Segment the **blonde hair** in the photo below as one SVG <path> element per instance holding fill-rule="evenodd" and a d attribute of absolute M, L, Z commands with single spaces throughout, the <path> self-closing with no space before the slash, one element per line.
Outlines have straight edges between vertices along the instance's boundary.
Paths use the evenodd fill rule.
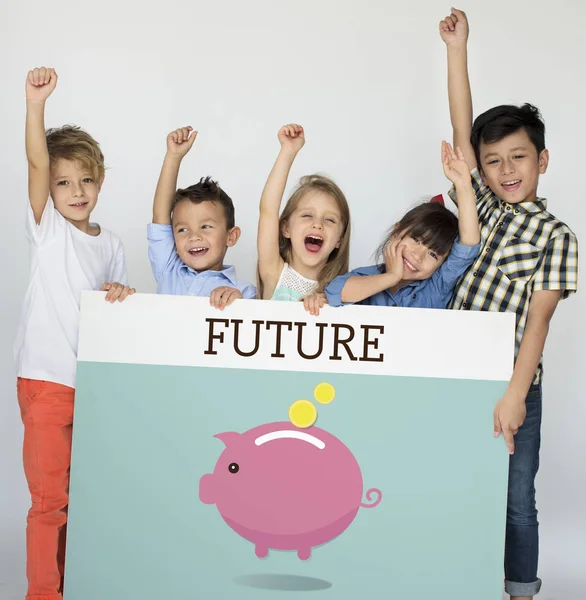
<path fill-rule="evenodd" d="M 343 228 L 339 248 L 335 248 L 330 254 L 326 263 L 318 275 L 318 286 L 315 292 L 323 292 L 327 284 L 340 274 L 348 273 L 349 267 L 350 241 L 351 228 L 350 223 L 350 211 L 345 195 L 337 184 L 329 178 L 318 174 L 312 174 L 301 178 L 298 185 L 288 200 L 281 214 L 279 221 L 279 252 L 282 259 L 290 265 L 292 257 L 292 251 L 291 240 L 283 235 L 283 226 L 288 220 L 296 209 L 304 196 L 311 191 L 319 191 L 329 194 L 336 202 L 341 214 Z M 264 286 L 257 269 L 257 276 L 258 298 L 262 298 Z"/>
<path fill-rule="evenodd" d="M 52 165 L 59 159 L 71 160 L 80 163 L 93 174 L 95 181 L 102 181 L 105 174 L 104 156 L 97 141 L 90 135 L 79 127 L 72 125 L 66 125 L 60 128 L 47 129 L 46 134 L 46 141 L 51 164 Z"/>

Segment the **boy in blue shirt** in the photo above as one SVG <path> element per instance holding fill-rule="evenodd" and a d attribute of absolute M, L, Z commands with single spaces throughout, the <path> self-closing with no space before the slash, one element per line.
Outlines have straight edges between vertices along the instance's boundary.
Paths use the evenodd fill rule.
<path fill-rule="evenodd" d="M 209 296 L 211 305 L 221 310 L 238 298 L 256 299 L 256 287 L 237 279 L 234 267 L 224 265 L 224 259 L 228 248 L 236 244 L 240 236 L 240 228 L 235 226 L 234 208 L 231 198 L 213 181 L 208 177 L 196 184 L 183 189 L 177 189 L 178 174 L 182 160 L 192 147 L 197 135 L 189 126 L 172 131 L 167 137 L 167 150 L 156 190 L 153 207 L 153 222 L 148 225 L 149 257 L 154 277 L 157 282 L 157 294 Z"/>

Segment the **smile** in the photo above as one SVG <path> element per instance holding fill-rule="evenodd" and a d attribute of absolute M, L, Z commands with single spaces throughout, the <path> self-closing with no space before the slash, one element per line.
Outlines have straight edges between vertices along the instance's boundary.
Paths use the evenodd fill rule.
<path fill-rule="evenodd" d="M 304 241 L 306 249 L 310 252 L 315 253 L 319 251 L 323 245 L 324 241 L 322 237 L 318 235 L 311 234 L 311 235 L 306 236 Z"/>
<path fill-rule="evenodd" d="M 503 188 L 504 188 L 508 191 L 510 191 L 516 189 L 520 186 L 521 182 L 521 180 L 516 179 L 518 180 L 513 180 L 509 182 L 505 182 L 501 184 Z"/>
<path fill-rule="evenodd" d="M 193 247 L 195 248 L 190 248 L 188 251 L 190 255 L 197 257 L 202 256 L 208 251 L 208 248 L 202 247 Z"/>
<path fill-rule="evenodd" d="M 418 271 L 418 269 L 411 264 L 406 258 L 403 258 L 404 265 L 406 266 L 408 270 L 414 273 Z"/>
<path fill-rule="evenodd" d="M 85 206 L 89 203 L 85 201 L 84 202 L 80 202 L 73 204 L 68 205 L 71 207 L 78 208 L 80 208 Z"/>

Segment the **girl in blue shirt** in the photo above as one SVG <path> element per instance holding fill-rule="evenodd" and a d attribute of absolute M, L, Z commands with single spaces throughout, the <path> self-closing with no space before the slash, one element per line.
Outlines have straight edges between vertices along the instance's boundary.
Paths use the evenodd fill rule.
<path fill-rule="evenodd" d="M 379 264 L 358 268 L 333 280 L 324 288 L 328 304 L 332 306 L 351 304 L 429 308 L 445 308 L 450 300 L 457 280 L 469 268 L 480 249 L 480 235 L 475 196 L 471 181 L 470 170 L 459 147 L 455 153 L 452 146 L 444 141 L 442 145 L 442 161 L 445 175 L 454 184 L 458 199 L 459 219 L 441 204 L 426 203 L 409 210 L 400 221 L 394 225 L 377 253 L 380 258 Z"/>

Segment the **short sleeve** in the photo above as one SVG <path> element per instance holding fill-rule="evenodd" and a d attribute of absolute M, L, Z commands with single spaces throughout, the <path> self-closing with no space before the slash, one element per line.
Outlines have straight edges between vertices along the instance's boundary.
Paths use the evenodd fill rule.
<path fill-rule="evenodd" d="M 244 288 L 243 288 L 241 292 L 244 299 L 256 299 L 257 297 L 257 291 L 255 286 L 248 284 L 246 284 Z"/>
<path fill-rule="evenodd" d="M 36 223 L 33 211 L 29 201 L 27 204 L 27 211 L 25 219 L 25 230 L 28 241 L 32 244 L 39 246 L 48 243 L 57 236 L 64 234 L 66 226 L 65 219 L 56 209 L 50 196 L 49 196 L 42 214 L 40 224 Z"/>
<path fill-rule="evenodd" d="M 174 263 L 178 259 L 171 224 L 164 224 L 151 223 L 147 225 L 148 254 L 154 278 L 158 283 L 164 274 Z"/>
<path fill-rule="evenodd" d="M 484 184 L 478 168 L 474 168 L 471 172 L 471 180 L 475 194 L 477 206 L 483 205 L 495 199 L 495 196 L 490 188 Z M 458 204 L 456 190 L 453 184 L 448 193 L 448 195 L 457 206 Z"/>
<path fill-rule="evenodd" d="M 559 290 L 563 292 L 562 299 L 568 298 L 573 293 L 577 292 L 578 274 L 578 245 L 576 236 L 572 232 L 568 231 L 552 238 L 547 245 L 540 266 L 533 279 L 533 291 L 542 290 Z"/>
<path fill-rule="evenodd" d="M 128 281 L 124 248 L 122 242 L 118 238 L 110 272 L 109 282 L 117 282 L 128 286 Z"/>

